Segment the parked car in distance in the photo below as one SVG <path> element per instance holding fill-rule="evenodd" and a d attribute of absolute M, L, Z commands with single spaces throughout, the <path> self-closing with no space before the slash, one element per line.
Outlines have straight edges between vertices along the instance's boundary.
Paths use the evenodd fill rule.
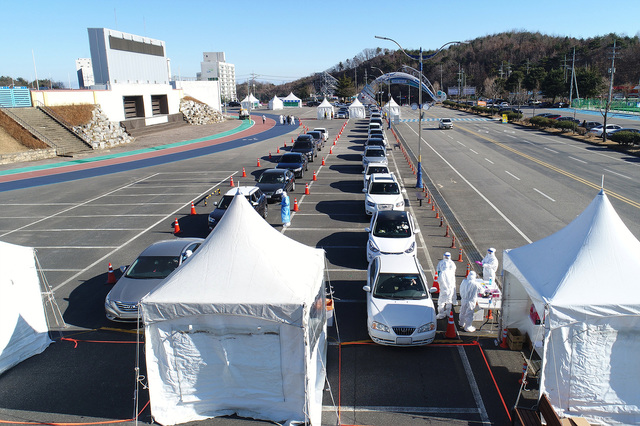
<path fill-rule="evenodd" d="M 364 177 L 363 178 L 363 187 L 364 189 L 368 188 L 369 179 L 372 174 L 386 174 L 390 173 L 389 166 L 385 163 L 369 163 L 363 172 Z"/>
<path fill-rule="evenodd" d="M 640 130 L 635 128 L 622 128 L 614 130 L 613 130 L 610 132 L 608 132 L 609 135 L 620 132 L 625 132 L 640 133 Z"/>
<path fill-rule="evenodd" d="M 599 137 L 601 137 L 604 130 L 603 131 L 603 126 L 599 126 L 592 128 L 588 133 L 593 134 Z M 608 124 L 606 127 L 606 131 L 607 135 L 611 134 L 612 131 L 617 130 L 622 128 L 622 126 L 614 124 Z"/>
<path fill-rule="evenodd" d="M 567 121 L 572 122 L 578 124 L 579 124 L 582 122 L 578 119 L 576 119 L 572 117 L 564 116 L 562 116 L 558 118 L 557 117 L 556 121 Z"/>
<path fill-rule="evenodd" d="M 453 127 L 453 123 L 451 119 L 449 118 L 441 118 L 439 121 L 439 129 L 452 129 Z"/>
<path fill-rule="evenodd" d="M 241 103 L 236 101 L 230 101 L 229 103 L 228 101 L 228 106 L 231 107 L 240 107 L 241 105 Z"/>
<path fill-rule="evenodd" d="M 321 132 L 317 131 L 308 131 L 306 134 L 311 136 L 314 140 L 316 144 L 318 152 L 319 151 L 324 147 L 324 138 Z"/>
<path fill-rule="evenodd" d="M 368 188 L 363 188 L 363 192 L 366 194 L 365 199 L 365 213 L 371 215 L 379 211 L 390 210 L 404 210 L 404 198 L 398 182 L 393 174 L 371 174 Z"/>
<path fill-rule="evenodd" d="M 291 170 L 274 168 L 265 170 L 256 180 L 256 185 L 264 193 L 267 198 L 267 201 L 278 202 L 282 200 L 283 192 L 295 192 L 295 175 Z"/>
<path fill-rule="evenodd" d="M 205 239 L 199 238 L 182 238 L 169 240 L 159 241 L 146 248 L 131 265 L 126 267 L 123 274 L 106 296 L 104 305 L 106 317 L 111 321 L 120 322 L 134 322 L 139 319 L 138 306 L 141 299 L 158 285 L 170 274 L 180 266 L 189 257 L 194 253 Z"/>
<path fill-rule="evenodd" d="M 311 135 L 305 134 L 301 134 L 295 139 L 294 143 L 290 152 L 296 152 L 301 153 L 307 156 L 309 162 L 313 162 L 315 157 L 317 157 L 317 145 L 315 139 Z"/>
<path fill-rule="evenodd" d="M 392 211 L 379 211 L 372 216 L 370 226 L 364 229 L 369 235 L 367 247 L 367 261 L 370 262 L 375 256 L 390 254 L 416 256 L 416 245 L 415 234 L 419 232 L 415 225 L 413 218 L 410 212 L 404 211 Z"/>
<path fill-rule="evenodd" d="M 394 346 L 412 346 L 425 345 L 433 342 L 436 334 L 436 316 L 434 304 L 430 292 L 436 292 L 435 288 L 429 289 L 426 278 L 416 257 L 412 256 L 382 255 L 376 257 L 368 264 L 367 285 L 362 288 L 366 292 L 367 314 L 367 326 L 369 335 L 375 343 Z"/>
<path fill-rule="evenodd" d="M 277 169 L 287 169 L 292 171 L 297 178 L 301 178 L 304 176 L 304 172 L 308 170 L 308 159 L 306 155 L 301 153 L 286 153 L 281 156 L 277 165 L 276 166 Z"/>
<path fill-rule="evenodd" d="M 602 123 L 594 121 L 584 121 L 582 124 L 582 128 L 583 126 L 586 130 L 590 130 L 595 127 L 602 126 Z"/>
<path fill-rule="evenodd" d="M 388 160 L 386 156 L 386 149 L 376 146 L 375 146 L 365 148 L 362 159 L 363 169 L 366 169 L 366 166 L 371 162 L 381 163 L 388 164 Z"/>
<path fill-rule="evenodd" d="M 349 112 L 348 108 L 340 108 L 336 113 L 336 114 L 335 118 L 339 118 L 348 119 L 349 117 Z"/>
<path fill-rule="evenodd" d="M 266 220 L 268 213 L 267 199 L 261 189 L 256 186 L 239 186 L 228 190 L 226 194 L 217 202 L 214 203 L 215 209 L 209 214 L 208 221 L 209 230 L 211 230 L 219 223 L 234 197 L 238 194 L 243 195 L 250 203 L 255 210 Z"/>

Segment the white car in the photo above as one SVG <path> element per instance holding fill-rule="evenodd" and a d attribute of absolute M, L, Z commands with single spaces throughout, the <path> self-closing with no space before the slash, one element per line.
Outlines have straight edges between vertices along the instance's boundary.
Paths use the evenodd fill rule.
<path fill-rule="evenodd" d="M 329 136 L 328 132 L 326 128 L 314 128 L 313 131 L 318 131 L 322 133 L 324 141 L 326 142 L 328 140 Z"/>
<path fill-rule="evenodd" d="M 415 234 L 419 232 L 415 225 L 414 220 L 410 212 L 389 210 L 390 211 L 379 211 L 373 215 L 370 225 L 370 227 L 364 229 L 369 235 L 367 246 L 367 261 L 371 262 L 373 258 L 382 254 L 408 255 L 415 256 L 417 252 Z"/>
<path fill-rule="evenodd" d="M 452 129 L 453 127 L 453 123 L 451 119 L 449 118 L 441 118 L 439 121 L 439 128 L 442 129 Z"/>
<path fill-rule="evenodd" d="M 388 160 L 386 154 L 386 149 L 378 146 L 372 146 L 370 147 L 366 147 L 362 157 L 362 161 L 363 169 L 365 169 L 369 163 L 377 163 L 388 164 Z"/>
<path fill-rule="evenodd" d="M 369 264 L 367 278 L 367 285 L 362 288 L 367 294 L 367 323 L 369 335 L 374 342 L 382 345 L 403 346 L 412 346 L 425 345 L 433 342 L 436 334 L 436 315 L 431 293 L 436 291 L 435 287 L 428 290 L 427 281 L 416 257 L 411 256 L 381 255 L 374 258 Z"/>
<path fill-rule="evenodd" d="M 387 174 L 391 173 L 387 164 L 385 163 L 379 163 L 369 163 L 363 172 L 364 177 L 363 178 L 363 189 L 367 189 L 371 174 Z"/>
<path fill-rule="evenodd" d="M 365 213 L 371 215 L 379 211 L 390 210 L 404 210 L 404 198 L 398 182 L 393 174 L 372 174 L 367 188 L 362 191 L 366 193 L 365 202 Z"/>
<path fill-rule="evenodd" d="M 610 135 L 614 130 L 618 130 L 622 128 L 622 126 L 614 124 L 608 124 L 606 127 L 606 131 L 607 135 Z M 599 137 L 601 137 L 603 132 L 603 126 L 601 125 L 602 126 L 597 126 L 592 128 L 589 132 L 589 133 L 594 134 Z"/>

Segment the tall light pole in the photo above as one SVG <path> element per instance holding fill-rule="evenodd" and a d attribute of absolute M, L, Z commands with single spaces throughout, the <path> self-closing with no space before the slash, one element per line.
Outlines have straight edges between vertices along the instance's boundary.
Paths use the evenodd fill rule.
<path fill-rule="evenodd" d="M 390 124 L 391 114 L 389 103 L 391 98 L 390 85 L 390 79 L 387 79 L 388 87 L 388 100 L 387 107 L 388 111 L 387 112 L 388 124 L 388 128 L 390 128 Z M 386 74 L 380 68 L 372 66 L 371 69 L 376 69 L 381 72 L 381 76 L 383 76 Z M 382 101 L 380 106 L 382 107 Z"/>
<path fill-rule="evenodd" d="M 422 82 L 423 60 L 432 58 L 445 47 L 452 44 L 467 44 L 464 42 L 456 41 L 448 42 L 443 45 L 433 53 L 424 57 L 422 47 L 419 50 L 419 55 L 409 55 L 398 42 L 388 37 L 376 36 L 374 38 L 391 41 L 396 44 L 405 55 L 411 59 L 418 60 L 420 65 L 419 70 L 418 108 L 419 112 L 418 125 L 418 164 L 416 188 L 423 188 L 421 160 L 421 147 L 422 143 L 421 130 L 422 118 L 423 120 L 422 111 Z"/>

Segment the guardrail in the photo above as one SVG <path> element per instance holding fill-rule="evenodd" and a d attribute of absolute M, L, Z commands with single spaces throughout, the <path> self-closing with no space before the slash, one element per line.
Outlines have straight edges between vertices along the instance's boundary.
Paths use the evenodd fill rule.
<path fill-rule="evenodd" d="M 73 126 L 56 113 L 52 109 L 45 105 L 40 101 L 36 101 L 36 107 L 38 108 L 53 119 L 75 135 L 80 139 L 87 145 L 92 148 L 93 146 L 91 142 L 80 132 L 76 130 Z"/>
<path fill-rule="evenodd" d="M 28 124 L 19 117 L 12 112 L 7 108 L 1 108 L 2 111 L 19 124 L 28 131 L 34 136 L 44 142 L 51 147 L 55 148 L 57 155 L 63 156 L 67 154 L 66 149 L 60 146 L 50 139 Z"/>

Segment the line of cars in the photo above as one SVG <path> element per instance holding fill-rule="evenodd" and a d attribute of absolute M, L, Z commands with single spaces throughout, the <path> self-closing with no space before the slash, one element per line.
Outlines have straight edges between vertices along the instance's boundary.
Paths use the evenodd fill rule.
<path fill-rule="evenodd" d="M 373 140 L 381 140 L 372 136 L 371 130 L 383 128 L 379 112 L 373 109 L 368 126 L 369 131 L 362 158 L 363 172 L 363 193 L 365 193 L 365 213 L 371 216 L 370 224 L 365 230 L 368 234 L 366 256 L 369 263 L 367 273 L 367 282 L 363 289 L 366 293 L 368 334 L 374 342 L 384 345 L 397 346 L 413 346 L 429 344 L 435 339 L 437 325 L 435 309 L 431 294 L 436 288 L 430 288 L 416 254 L 417 250 L 415 237 L 419 230 L 411 213 L 405 210 L 404 191 L 395 175 L 389 171 L 385 139 L 382 144 Z"/>

